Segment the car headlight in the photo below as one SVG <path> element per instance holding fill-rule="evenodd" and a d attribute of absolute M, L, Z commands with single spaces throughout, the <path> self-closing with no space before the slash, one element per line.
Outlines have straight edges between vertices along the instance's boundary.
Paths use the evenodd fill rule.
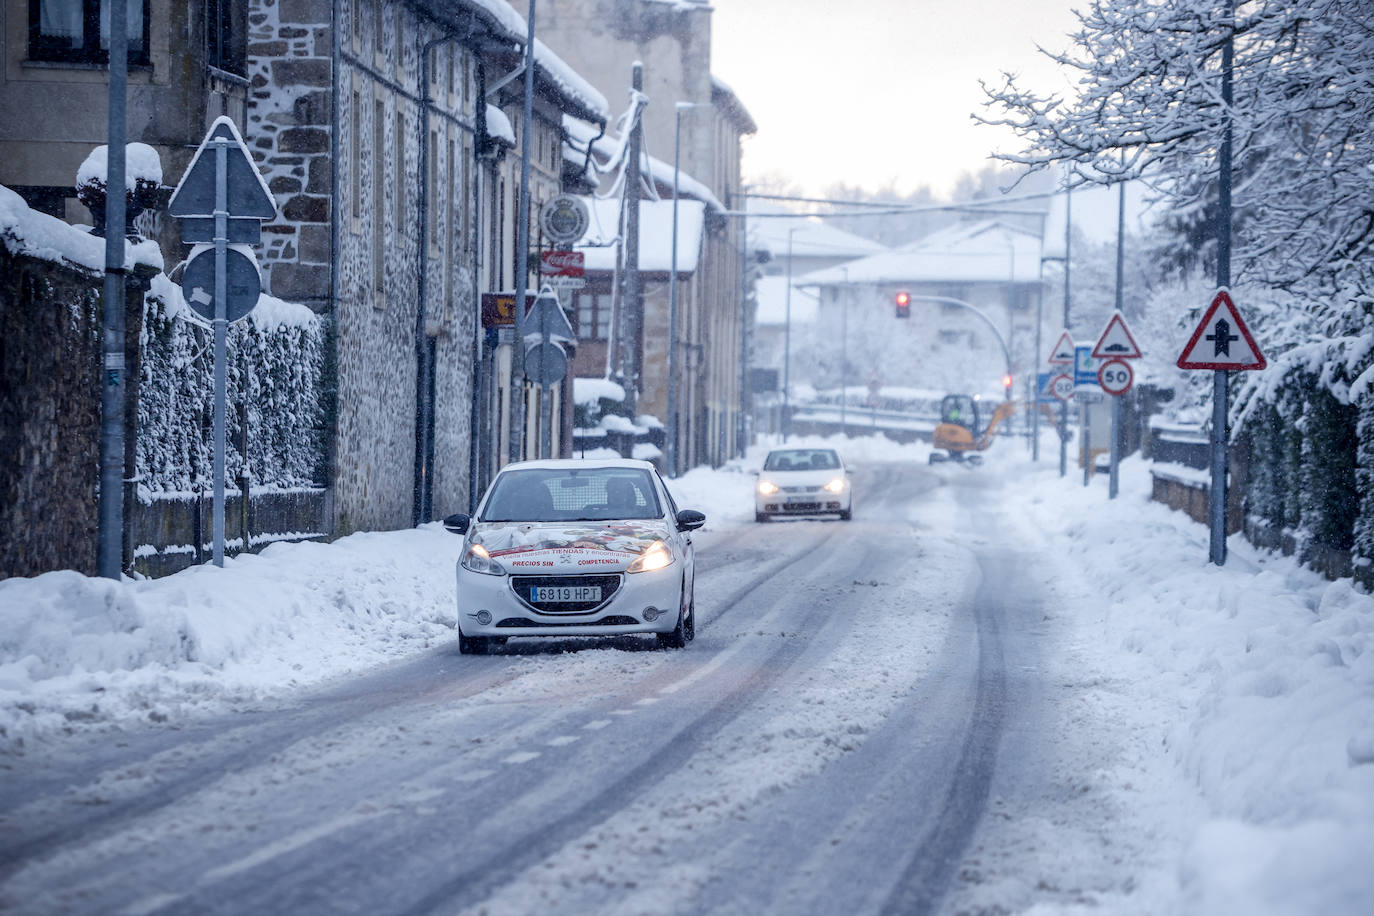
<path fill-rule="evenodd" d="M 842 493 L 846 487 L 846 482 L 844 478 L 836 478 L 825 484 L 824 489 L 832 493 Z"/>
<path fill-rule="evenodd" d="M 498 562 L 492 559 L 488 551 L 481 544 L 472 544 L 461 561 L 461 567 L 473 572 L 486 575 L 505 575 L 505 570 Z"/>
<path fill-rule="evenodd" d="M 760 480 L 757 487 L 758 491 L 761 495 L 768 496 L 772 495 L 778 492 L 778 486 L 770 481 L 764 480 Z"/>
<path fill-rule="evenodd" d="M 661 541 L 656 541 L 627 567 L 627 573 L 637 573 L 655 571 L 669 566 L 673 561 L 673 557 L 665 544 Z"/>

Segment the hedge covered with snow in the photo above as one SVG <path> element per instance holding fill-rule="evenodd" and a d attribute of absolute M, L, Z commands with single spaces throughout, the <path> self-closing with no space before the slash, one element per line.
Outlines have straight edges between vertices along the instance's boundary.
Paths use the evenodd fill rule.
<path fill-rule="evenodd" d="M 257 309 L 246 319 L 230 326 L 227 341 L 227 424 L 226 473 L 230 487 L 246 466 L 256 487 L 296 487 L 322 483 L 326 472 L 325 385 L 327 334 L 325 322 L 308 309 L 264 295 Z M 176 285 L 160 274 L 146 298 L 139 397 L 138 474 L 142 493 L 191 490 L 211 479 L 213 415 L 213 333 L 185 304 Z M 240 447 L 246 422 L 247 455 Z"/>

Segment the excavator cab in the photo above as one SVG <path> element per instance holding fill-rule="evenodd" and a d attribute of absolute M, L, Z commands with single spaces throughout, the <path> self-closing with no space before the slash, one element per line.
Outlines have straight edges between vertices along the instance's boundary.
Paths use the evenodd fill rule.
<path fill-rule="evenodd" d="M 995 411 L 987 429 L 983 428 L 979 414 L 979 401 L 968 394 L 948 394 L 942 399 L 940 409 L 940 422 L 934 430 L 933 439 L 934 448 L 929 459 L 931 464 L 947 460 L 977 464 L 981 462 L 980 452 L 988 447 L 995 432 L 992 428 L 1000 419 Z"/>
<path fill-rule="evenodd" d="M 977 437 L 980 432 L 978 410 L 978 401 L 966 394 L 948 394 L 942 399 L 940 412 L 942 423 L 960 426 L 967 430 L 971 440 Z"/>

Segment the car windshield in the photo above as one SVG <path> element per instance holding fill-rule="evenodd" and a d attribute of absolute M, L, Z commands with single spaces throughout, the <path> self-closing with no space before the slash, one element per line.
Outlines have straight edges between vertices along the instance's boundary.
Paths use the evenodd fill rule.
<path fill-rule="evenodd" d="M 576 521 L 662 518 L 663 513 L 649 473 L 637 468 L 611 467 L 532 469 L 506 471 L 497 476 L 481 516 L 481 521 Z"/>
<path fill-rule="evenodd" d="M 838 455 L 834 450 L 824 449 L 793 449 L 773 451 L 768 454 L 763 469 L 769 471 L 821 470 L 836 469 L 840 467 Z"/>

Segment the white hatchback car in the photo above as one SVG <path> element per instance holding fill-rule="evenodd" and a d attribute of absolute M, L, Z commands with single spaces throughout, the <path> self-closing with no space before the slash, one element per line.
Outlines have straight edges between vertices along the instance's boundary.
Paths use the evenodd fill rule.
<path fill-rule="evenodd" d="M 511 636 L 602 636 L 654 632 L 661 647 L 683 648 L 694 636 L 694 551 L 689 533 L 705 523 L 705 516 L 696 510 L 679 510 L 652 464 L 642 460 L 531 460 L 510 464 L 495 476 L 474 517 L 459 513 L 443 519 L 447 530 L 465 535 L 457 568 L 457 601 L 460 653 L 482 655 Z"/>
<path fill-rule="evenodd" d="M 852 516 L 852 485 L 842 460 L 835 450 L 822 448 L 776 449 L 768 453 L 755 487 L 756 521 L 763 522 L 774 516 L 836 514 L 844 521 Z"/>

